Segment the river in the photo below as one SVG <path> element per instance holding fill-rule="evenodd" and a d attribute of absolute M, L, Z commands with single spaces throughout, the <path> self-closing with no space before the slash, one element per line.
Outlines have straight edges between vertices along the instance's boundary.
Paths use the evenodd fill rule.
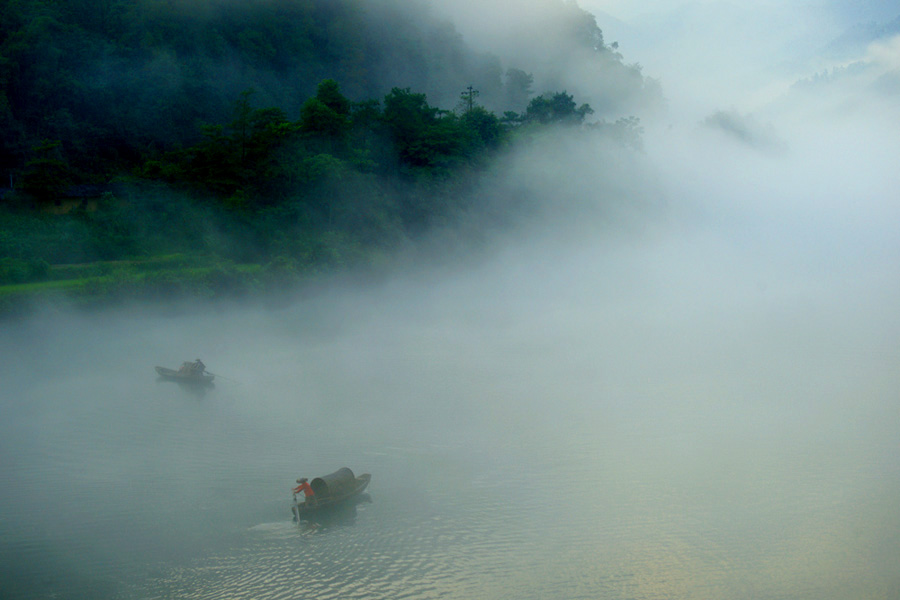
<path fill-rule="evenodd" d="M 51 310 L 26 321 L 4 324 L 0 376 L 4 388 L 0 426 L 0 584 L 4 598 L 254 598 L 443 598 L 661 599 L 666 598 L 893 598 L 900 589 L 900 478 L 896 283 L 873 270 L 836 267 L 827 273 L 800 278 L 791 265 L 760 268 L 766 258 L 720 238 L 672 232 L 633 244 L 572 244 L 548 262 L 545 250 L 520 247 L 469 267 L 415 275 L 366 287 L 336 286 L 282 308 L 217 308 L 171 316 L 131 309 L 84 316 Z M 366 496 L 321 522 L 292 522 L 290 490 L 296 477 L 322 475 L 343 466 L 373 475 Z M 156 378 L 154 365 L 175 366 L 198 357 L 220 378 L 203 394 Z"/>

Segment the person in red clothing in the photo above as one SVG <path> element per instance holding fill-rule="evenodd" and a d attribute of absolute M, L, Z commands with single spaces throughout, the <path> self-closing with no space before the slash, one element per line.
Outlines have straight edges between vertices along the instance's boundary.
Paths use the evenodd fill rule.
<path fill-rule="evenodd" d="M 314 492 L 308 482 L 307 478 L 301 478 L 296 480 L 299 485 L 293 489 L 294 497 L 296 501 L 296 494 L 303 492 L 305 496 L 305 502 L 313 505 L 316 501 Z"/>

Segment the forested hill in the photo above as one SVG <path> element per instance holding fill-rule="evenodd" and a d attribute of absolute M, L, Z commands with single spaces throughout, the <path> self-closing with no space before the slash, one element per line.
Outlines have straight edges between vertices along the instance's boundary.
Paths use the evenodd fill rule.
<path fill-rule="evenodd" d="M 439 20 L 425 5 L 413 0 L 5 0 L 0 13 L 0 127 L 4 133 L 0 153 L 0 170 L 20 170 L 31 157 L 31 149 L 45 139 L 62 141 L 69 159 L 90 170 L 114 169 L 140 159 L 147 149 L 198 139 L 198 123 L 222 123 L 230 120 L 235 99 L 246 89 L 255 89 L 254 103 L 281 108 L 292 119 L 323 79 L 334 79 L 351 101 L 379 99 L 396 86 L 425 94 L 432 105 L 453 110 L 461 90 L 470 84 L 479 91 L 479 103 L 494 111 L 523 111 L 532 92 L 530 75 L 545 79 L 533 69 L 555 70 L 531 56 L 526 64 L 503 64 L 497 56 L 472 51 L 450 22 Z M 576 62 L 576 48 L 596 54 L 596 63 L 606 72 L 620 72 L 631 80 L 633 90 L 613 89 L 608 94 L 625 95 L 636 103 L 642 91 L 642 78 L 606 45 L 591 15 L 561 0 L 555 22 L 544 23 L 544 37 L 527 44 L 540 50 L 542 40 L 569 39 L 568 61 Z M 607 102 L 600 97 L 583 99 L 597 109 Z M 557 42 L 543 54 L 560 53 Z"/>
<path fill-rule="evenodd" d="M 0 8 L 0 193 L 0 284 L 52 277 L 53 266 L 107 260 L 129 261 L 172 253 L 238 263 L 286 264 L 298 270 L 393 244 L 446 217 L 467 193 L 461 187 L 523 128 L 563 123 L 584 126 L 592 113 L 595 129 L 612 131 L 634 144 L 638 125 L 625 108 L 647 106 L 658 99 L 658 90 L 605 41 L 592 16 L 567 0 L 543 0 L 553 9 L 541 28 L 552 34 L 532 41 L 520 64 L 469 47 L 453 25 L 416 0 L 6 0 Z M 534 90 L 534 81 L 572 83 L 566 89 Z M 590 74 L 582 92 L 571 75 L 578 72 Z M 83 198 L 76 211 L 60 215 L 71 198 Z"/>

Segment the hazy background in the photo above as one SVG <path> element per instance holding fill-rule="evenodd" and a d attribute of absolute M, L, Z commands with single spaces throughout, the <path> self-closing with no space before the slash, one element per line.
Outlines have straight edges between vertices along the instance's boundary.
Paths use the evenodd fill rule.
<path fill-rule="evenodd" d="M 4 324 L 0 345 L 3 417 L 0 424 L 2 584 L 14 597 L 379 598 L 895 598 L 900 592 L 900 454 L 900 351 L 900 197 L 900 118 L 894 81 L 900 61 L 896 38 L 879 39 L 839 58 L 825 56 L 829 42 L 860 21 L 896 18 L 887 4 L 698 4 L 690 9 L 704 25 L 652 43 L 645 24 L 678 13 L 674 3 L 644 4 L 645 16 L 618 3 L 594 3 L 629 28 L 603 34 L 662 83 L 668 109 L 644 116 L 644 152 L 624 151 L 590 136 L 551 137 L 503 160 L 487 196 L 538 190 L 545 201 L 515 227 L 489 236 L 476 254 L 454 245 L 452 232 L 441 236 L 442 260 L 415 262 L 379 285 L 340 281 L 281 309 L 222 308 L 171 316 L 135 308 L 89 316 L 50 312 L 25 322 Z M 344 465 L 373 475 L 370 497 L 341 527 L 308 528 L 290 523 L 289 489 L 296 476 L 324 474 Z M 154 380 L 153 365 L 174 366 L 198 356 L 222 379 L 204 396 Z M 742 52 L 742 35 L 770 16 L 809 14 L 818 20 L 776 19 L 774 27 L 754 29 L 753 52 Z M 459 8 L 460 32 L 470 34 Z"/>

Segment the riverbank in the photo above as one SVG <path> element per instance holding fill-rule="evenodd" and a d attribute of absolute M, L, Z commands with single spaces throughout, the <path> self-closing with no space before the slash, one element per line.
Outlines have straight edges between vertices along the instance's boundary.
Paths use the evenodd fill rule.
<path fill-rule="evenodd" d="M 287 260 L 277 260 L 267 264 L 242 264 L 197 256 L 175 254 L 134 261 L 106 261 L 73 265 L 51 265 L 44 281 L 0 285 L 0 318 L 22 317 L 42 307 L 65 307 L 87 311 L 132 303 L 152 303 L 164 306 L 188 303 L 239 300 L 262 300 L 267 297 L 277 297 L 320 278 L 322 274 L 312 270 L 301 270 Z"/>

